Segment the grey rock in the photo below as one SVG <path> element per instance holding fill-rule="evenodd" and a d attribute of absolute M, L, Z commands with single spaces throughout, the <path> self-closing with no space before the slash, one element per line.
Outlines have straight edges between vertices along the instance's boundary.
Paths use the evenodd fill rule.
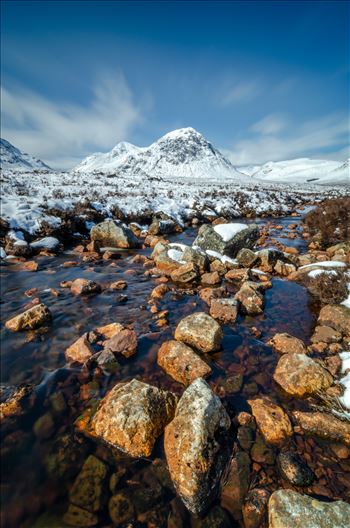
<path fill-rule="evenodd" d="M 218 253 L 234 257 L 243 248 L 253 248 L 255 243 L 259 236 L 259 227 L 255 224 L 246 225 L 246 228 L 240 231 L 229 240 L 225 241 L 215 230 L 215 226 L 205 224 L 198 230 L 198 235 L 193 244 L 193 246 L 197 246 L 204 250 L 210 250 L 218 252 Z"/>

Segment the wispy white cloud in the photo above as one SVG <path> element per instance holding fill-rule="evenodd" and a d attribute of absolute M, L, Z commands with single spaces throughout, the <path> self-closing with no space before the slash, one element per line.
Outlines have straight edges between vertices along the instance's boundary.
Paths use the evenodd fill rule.
<path fill-rule="evenodd" d="M 251 126 L 251 131 L 259 133 L 263 135 L 270 135 L 275 134 L 283 130 L 287 125 L 287 120 L 283 116 L 276 114 L 271 114 L 266 116 L 262 119 Z"/>
<path fill-rule="evenodd" d="M 290 119 L 288 127 L 268 116 L 251 127 L 254 133 L 250 138 L 239 141 L 233 145 L 232 149 L 226 151 L 225 153 L 234 164 L 238 165 L 262 163 L 271 160 L 276 161 L 306 156 L 324 158 L 327 151 L 327 158 L 344 159 L 349 156 L 348 143 L 349 145 L 349 125 L 347 117 L 337 114 L 331 114 L 318 119 L 308 120 L 302 123 L 293 123 Z"/>
<path fill-rule="evenodd" d="M 6 87 L 1 87 L 2 113 L 2 135 L 20 149 L 36 156 L 55 167 L 62 168 L 68 168 L 79 162 L 84 156 L 98 150 L 106 150 L 114 145 L 119 141 L 127 138 L 131 129 L 141 122 L 143 118 L 143 108 L 134 102 L 133 95 L 123 75 L 119 73 L 115 75 L 105 74 L 100 76 L 93 90 L 93 95 L 90 103 L 82 105 L 51 101 L 45 97 L 28 90 L 16 87 L 10 90 Z"/>
<path fill-rule="evenodd" d="M 256 80 L 250 80 L 248 81 L 242 81 L 238 82 L 229 88 L 226 92 L 222 97 L 220 102 L 224 106 L 229 106 L 235 104 L 244 102 L 248 102 L 256 98 L 260 94 L 261 90 L 261 83 Z"/>

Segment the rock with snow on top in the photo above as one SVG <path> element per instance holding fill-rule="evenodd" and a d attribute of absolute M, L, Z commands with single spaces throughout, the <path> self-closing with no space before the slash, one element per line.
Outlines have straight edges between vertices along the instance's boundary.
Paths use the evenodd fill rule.
<path fill-rule="evenodd" d="M 243 248 L 253 248 L 259 236 L 259 227 L 255 224 L 233 224 L 206 225 L 202 225 L 198 232 L 198 235 L 193 244 L 193 246 L 197 246 L 204 250 L 208 250 L 215 251 L 223 255 L 234 257 Z"/>
<path fill-rule="evenodd" d="M 30 243 L 31 248 L 36 251 L 46 250 L 54 252 L 58 250 L 60 245 L 60 241 L 57 238 L 53 237 L 45 237 Z"/>

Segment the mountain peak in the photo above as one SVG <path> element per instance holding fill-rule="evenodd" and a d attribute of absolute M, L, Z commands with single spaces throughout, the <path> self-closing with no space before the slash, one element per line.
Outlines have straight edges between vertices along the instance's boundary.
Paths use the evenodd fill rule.
<path fill-rule="evenodd" d="M 7 140 L 0 138 L 0 148 L 1 168 L 6 169 L 23 171 L 32 169 L 41 170 L 50 170 L 50 167 L 40 160 L 21 151 Z"/>

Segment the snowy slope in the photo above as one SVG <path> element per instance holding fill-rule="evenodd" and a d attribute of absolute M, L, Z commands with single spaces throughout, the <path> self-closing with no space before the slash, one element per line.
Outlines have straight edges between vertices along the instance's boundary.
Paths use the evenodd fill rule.
<path fill-rule="evenodd" d="M 95 154 L 82 161 L 74 170 L 78 172 L 93 172 L 112 173 L 125 176 L 140 175 L 150 177 L 207 178 L 213 178 L 224 177 L 237 178 L 242 181 L 247 181 L 247 177 L 236 170 L 232 164 L 199 133 L 192 128 L 183 128 L 170 132 L 148 147 L 142 148 L 126 143 L 120 143 L 111 151 L 105 154 Z"/>
<path fill-rule="evenodd" d="M 47 165 L 40 160 L 27 154 L 20 151 L 20 150 L 4 139 L 0 138 L 0 148 L 1 168 L 4 170 L 10 170 L 27 171 L 31 169 L 40 170 L 52 170 Z"/>
<path fill-rule="evenodd" d="M 330 185 L 350 185 L 349 159 L 345 162 L 326 160 L 317 160 L 306 158 L 292 160 L 266 163 L 251 174 L 253 179 L 275 182 L 294 183 L 308 183 Z M 246 172 L 244 168 L 241 168 L 242 172 Z"/>

